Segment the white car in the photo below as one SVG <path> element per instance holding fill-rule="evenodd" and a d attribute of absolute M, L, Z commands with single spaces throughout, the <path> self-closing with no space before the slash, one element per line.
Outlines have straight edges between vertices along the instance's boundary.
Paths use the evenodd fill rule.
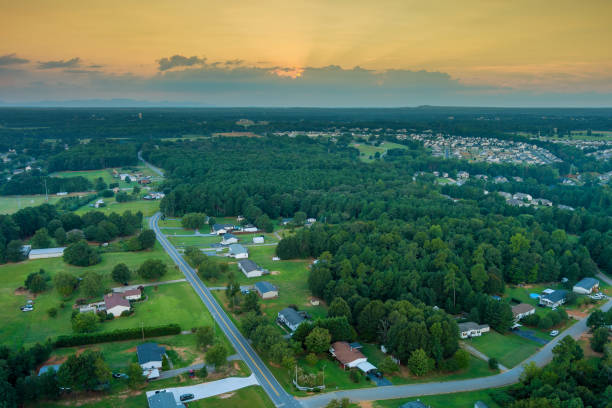
<path fill-rule="evenodd" d="M 558 330 L 554 330 L 550 332 L 550 336 L 553 336 L 554 337 L 558 335 L 559 333 L 559 331 Z"/>

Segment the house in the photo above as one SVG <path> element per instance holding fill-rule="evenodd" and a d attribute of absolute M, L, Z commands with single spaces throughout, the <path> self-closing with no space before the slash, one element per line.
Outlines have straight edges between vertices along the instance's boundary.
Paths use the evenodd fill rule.
<path fill-rule="evenodd" d="M 333 356 L 342 364 L 344 368 L 352 368 L 357 367 L 361 363 L 367 362 L 367 359 L 358 348 L 353 348 L 349 343 L 342 341 L 337 341 L 332 344 L 329 350 L 332 356 Z"/>
<path fill-rule="evenodd" d="M 294 309 L 288 307 L 278 312 L 277 319 L 280 322 L 286 325 L 292 332 L 296 330 L 300 324 L 306 320 L 305 318 Z"/>
<path fill-rule="evenodd" d="M 185 405 L 181 403 L 177 403 L 174 396 L 174 393 L 163 390 L 162 392 L 156 393 L 151 394 L 147 399 L 149 408 L 172 408 L 185 407 Z"/>
<path fill-rule="evenodd" d="M 469 179 L 470 176 L 468 172 L 464 171 L 461 171 L 457 172 L 457 178 L 462 179 Z"/>
<path fill-rule="evenodd" d="M 61 364 L 55 364 L 53 365 L 45 365 L 41 367 L 38 373 L 38 376 L 42 375 L 48 372 L 52 372 L 53 371 L 57 373 L 59 370 L 61 366 Z"/>
<path fill-rule="evenodd" d="M 505 192 L 501 191 L 497 193 L 499 194 L 498 195 L 502 196 L 503 197 L 507 200 L 512 199 L 512 194 Z"/>
<path fill-rule="evenodd" d="M 106 206 L 105 205 L 104 200 L 102 199 L 98 199 L 93 206 L 95 207 L 93 208 L 98 208 Z"/>
<path fill-rule="evenodd" d="M 498 176 L 494 178 L 494 183 L 498 184 L 503 183 L 507 183 L 508 181 L 506 177 L 500 176 Z"/>
<path fill-rule="evenodd" d="M 531 195 L 529 194 L 522 193 L 518 192 L 513 195 L 513 197 L 515 200 L 526 201 L 530 202 L 533 199 Z"/>
<path fill-rule="evenodd" d="M 555 290 L 551 292 L 543 294 L 540 298 L 539 304 L 543 306 L 552 307 L 550 308 L 555 308 L 565 303 L 567 292 L 566 290 Z"/>
<path fill-rule="evenodd" d="M 104 296 L 104 301 L 107 314 L 111 314 L 115 317 L 119 317 L 125 311 L 129 311 L 131 308 L 130 302 L 124 297 L 122 293 L 110 293 L 105 295 Z"/>
<path fill-rule="evenodd" d="M 149 379 L 151 379 L 159 377 L 159 370 L 161 370 L 163 358 L 166 352 L 165 348 L 155 343 L 145 343 L 137 346 L 137 352 L 138 362 L 142 369 L 145 376 Z"/>
<path fill-rule="evenodd" d="M 282 225 L 287 225 L 293 221 L 293 218 L 283 218 L 281 222 Z"/>
<path fill-rule="evenodd" d="M 257 232 L 258 230 L 259 229 L 255 226 L 251 224 L 248 224 L 244 226 L 242 230 L 244 231 L 242 232 Z"/>
<path fill-rule="evenodd" d="M 539 205 L 552 207 L 553 204 L 551 200 L 540 198 L 535 198 L 533 201 L 537 204 Z"/>
<path fill-rule="evenodd" d="M 49 258 L 62 257 L 66 247 L 59 247 L 55 248 L 34 249 L 30 250 L 28 256 L 29 259 L 38 259 Z"/>
<path fill-rule="evenodd" d="M 463 323 L 458 323 L 459 328 L 459 332 L 460 338 L 464 339 L 471 337 L 478 337 L 485 333 L 490 331 L 489 325 L 480 325 L 474 322 L 467 322 Z"/>
<path fill-rule="evenodd" d="M 521 303 L 512 307 L 512 311 L 515 322 L 517 322 L 527 316 L 532 315 L 535 313 L 535 307 L 531 305 L 525 303 Z"/>
<path fill-rule="evenodd" d="M 400 406 L 399 408 L 430 408 L 424 404 L 419 400 L 417 400 L 415 401 L 408 402 Z"/>
<path fill-rule="evenodd" d="M 138 288 L 134 289 L 130 289 L 120 293 L 125 299 L 130 300 L 138 300 L 141 298 L 142 294 L 141 290 Z"/>
<path fill-rule="evenodd" d="M 238 261 L 238 267 L 244 274 L 247 278 L 260 277 L 264 273 L 264 269 L 259 266 L 253 261 L 248 259 Z"/>
<path fill-rule="evenodd" d="M 223 234 L 223 240 L 222 238 L 221 244 L 226 245 L 235 244 L 238 242 L 238 238 L 234 235 L 230 233 L 225 233 L 227 234 Z"/>
<path fill-rule="evenodd" d="M 243 246 L 239 244 L 231 244 L 230 243 L 228 256 L 238 259 L 244 259 L 248 258 L 248 250 Z"/>
<path fill-rule="evenodd" d="M 245 220 L 244 216 L 240 215 L 238 215 L 236 219 L 237 219 L 237 222 L 241 222 L 241 221 Z"/>
<path fill-rule="evenodd" d="M 596 279 L 587 277 L 582 279 L 573 286 L 573 292 L 580 294 L 590 294 L 594 291 L 598 291 L 600 282 Z"/>
<path fill-rule="evenodd" d="M 266 281 L 262 281 L 260 282 L 256 282 L 254 286 L 257 292 L 262 299 L 268 299 L 278 297 L 279 293 L 277 287 Z"/>
<path fill-rule="evenodd" d="M 230 224 L 214 224 L 212 228 L 212 229 L 211 233 L 217 235 L 222 235 L 234 230 L 234 225 Z"/>
<path fill-rule="evenodd" d="M 254 242 L 252 243 L 260 244 L 264 243 L 264 236 L 255 236 L 257 237 L 253 237 L 252 241 Z"/>

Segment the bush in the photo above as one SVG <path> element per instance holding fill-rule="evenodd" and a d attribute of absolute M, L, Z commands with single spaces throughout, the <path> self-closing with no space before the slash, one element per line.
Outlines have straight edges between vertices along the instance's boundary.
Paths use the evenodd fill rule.
<path fill-rule="evenodd" d="M 152 280 L 154 279 L 158 279 L 163 276 L 166 272 L 166 267 L 165 263 L 160 260 L 152 259 L 148 259 L 140 266 L 138 270 L 138 274 L 143 278 Z"/>
<path fill-rule="evenodd" d="M 490 358 L 488 361 L 489 368 L 493 370 L 497 370 L 499 368 L 499 364 L 497 359 L 495 358 Z"/>
<path fill-rule="evenodd" d="M 181 330 L 180 326 L 175 324 L 168 324 L 168 325 L 148 327 L 140 328 L 140 327 L 125 329 L 120 329 L 109 332 L 66 335 L 59 336 L 54 345 L 56 348 L 67 347 L 125 340 L 139 339 L 144 336 L 146 338 L 180 334 Z"/>
<path fill-rule="evenodd" d="M 318 358 L 315 353 L 310 353 L 305 357 L 306 361 L 309 365 L 313 366 L 317 363 L 318 359 Z"/>
<path fill-rule="evenodd" d="M 534 315 L 530 315 L 522 319 L 522 323 L 529 326 L 536 327 L 539 325 L 540 320 L 540 316 L 536 314 L 532 314 Z"/>
<path fill-rule="evenodd" d="M 356 383 L 359 383 L 361 379 L 361 376 L 358 371 L 353 369 L 354 370 L 351 370 L 349 375 L 351 380 Z"/>
<path fill-rule="evenodd" d="M 207 365 L 203 365 L 201 369 L 197 371 L 197 375 L 198 377 L 203 379 L 207 377 L 208 376 L 208 372 L 206 366 Z"/>
<path fill-rule="evenodd" d="M 391 356 L 387 356 L 380 364 L 380 370 L 385 374 L 391 374 L 395 372 L 399 371 L 399 366 L 394 360 Z"/>
<path fill-rule="evenodd" d="M 51 317 L 56 317 L 58 312 L 57 308 L 53 307 L 52 307 L 47 310 L 47 314 Z"/>
<path fill-rule="evenodd" d="M 97 250 L 89 246 L 86 241 L 82 240 L 68 246 L 65 250 L 63 256 L 64 261 L 69 264 L 79 266 L 89 266 L 94 265 L 100 262 L 101 258 Z"/>
<path fill-rule="evenodd" d="M 469 366 L 470 358 L 470 354 L 466 351 L 462 349 L 458 349 L 455 353 L 452 358 L 456 361 L 456 365 L 459 370 L 467 368 Z"/>
<path fill-rule="evenodd" d="M 170 365 L 168 359 L 166 355 L 163 355 L 162 358 L 162 370 L 166 371 L 170 369 Z"/>
<path fill-rule="evenodd" d="M 538 327 L 544 330 L 546 330 L 550 329 L 553 325 L 553 323 L 551 319 L 547 314 L 546 316 L 542 317 L 539 322 Z"/>

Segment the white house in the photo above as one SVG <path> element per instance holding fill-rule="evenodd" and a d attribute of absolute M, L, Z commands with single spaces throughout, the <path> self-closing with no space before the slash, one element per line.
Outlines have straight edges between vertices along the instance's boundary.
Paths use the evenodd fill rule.
<path fill-rule="evenodd" d="M 222 235 L 234 230 L 235 229 L 233 225 L 231 224 L 214 224 L 212 228 L 212 234 L 218 235 Z"/>
<path fill-rule="evenodd" d="M 594 291 L 598 291 L 600 282 L 596 278 L 587 278 L 582 279 L 573 286 L 573 292 L 580 294 L 590 294 Z"/>
<path fill-rule="evenodd" d="M 337 341 L 332 344 L 329 350 L 332 355 L 342 364 L 344 368 L 352 368 L 357 367 L 361 363 L 366 363 L 367 359 L 358 348 L 352 347 L 349 343 L 342 341 Z"/>
<path fill-rule="evenodd" d="M 258 230 L 259 229 L 255 226 L 250 224 L 248 224 L 244 226 L 242 230 L 245 232 L 257 232 Z"/>
<path fill-rule="evenodd" d="M 545 291 L 543 295 L 541 296 L 539 301 L 540 305 L 555 308 L 565 303 L 567 292 L 566 290 L 554 290 L 550 292 Z"/>
<path fill-rule="evenodd" d="M 264 243 L 264 236 L 255 236 L 257 237 L 253 237 L 252 242 L 258 244 Z"/>
<path fill-rule="evenodd" d="M 305 321 L 305 318 L 301 315 L 294 309 L 288 307 L 278 312 L 277 319 L 280 322 L 286 325 L 292 332 L 296 330 L 301 323 Z"/>
<path fill-rule="evenodd" d="M 129 300 L 126 299 L 122 293 L 109 293 L 104 296 L 104 301 L 106 309 L 107 314 L 111 314 L 115 317 L 119 317 L 125 311 L 130 311 L 131 307 Z"/>
<path fill-rule="evenodd" d="M 163 358 L 165 354 L 165 348 L 153 343 L 145 343 L 137 346 L 137 350 L 138 362 L 142 369 L 145 376 L 149 379 L 151 379 L 159 377 L 159 370 L 161 370 Z"/>
<path fill-rule="evenodd" d="M 515 322 L 517 322 L 527 316 L 535 314 L 536 310 L 534 306 L 524 303 L 519 304 L 512 307 L 512 311 Z"/>
<path fill-rule="evenodd" d="M 480 325 L 474 322 L 467 322 L 463 323 L 458 323 L 459 328 L 459 332 L 460 338 L 464 339 L 470 337 L 478 337 L 485 333 L 490 331 L 490 327 L 487 325 Z"/>
<path fill-rule="evenodd" d="M 125 299 L 130 300 L 138 300 L 141 298 L 142 294 L 140 289 L 136 288 L 137 289 L 130 289 L 125 291 L 121 293 Z"/>
<path fill-rule="evenodd" d="M 253 261 L 248 259 L 238 261 L 238 268 L 243 272 L 245 276 L 249 278 L 262 276 L 264 269 L 259 266 Z"/>
<path fill-rule="evenodd" d="M 235 244 L 238 242 L 238 238 L 234 235 L 230 233 L 227 233 L 223 235 L 223 240 L 222 238 L 221 244 L 226 245 Z"/>
<path fill-rule="evenodd" d="M 239 244 L 231 244 L 229 247 L 229 251 L 228 256 L 238 259 L 244 259 L 248 258 L 248 250 L 243 246 Z"/>
<path fill-rule="evenodd" d="M 28 258 L 31 259 L 40 259 L 47 258 L 62 257 L 66 247 L 58 247 L 56 248 L 32 249 L 29 251 Z"/>

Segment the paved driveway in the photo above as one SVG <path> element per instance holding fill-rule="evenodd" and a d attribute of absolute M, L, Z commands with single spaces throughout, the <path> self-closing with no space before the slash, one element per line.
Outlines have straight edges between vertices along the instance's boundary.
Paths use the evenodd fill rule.
<path fill-rule="evenodd" d="M 180 403 L 180 396 L 184 394 L 194 394 L 194 398 L 188 401 L 193 401 L 234 391 L 246 387 L 259 384 L 254 374 L 248 377 L 231 377 L 216 381 L 208 382 L 191 386 L 170 388 L 166 388 L 158 391 L 173 392 L 176 402 Z M 156 393 L 154 391 L 148 391 L 146 394 L 148 397 Z"/>
<path fill-rule="evenodd" d="M 548 341 L 540 338 L 535 335 L 532 331 L 519 329 L 514 331 L 515 334 L 521 337 L 531 340 L 540 344 L 544 345 L 548 343 Z"/>

